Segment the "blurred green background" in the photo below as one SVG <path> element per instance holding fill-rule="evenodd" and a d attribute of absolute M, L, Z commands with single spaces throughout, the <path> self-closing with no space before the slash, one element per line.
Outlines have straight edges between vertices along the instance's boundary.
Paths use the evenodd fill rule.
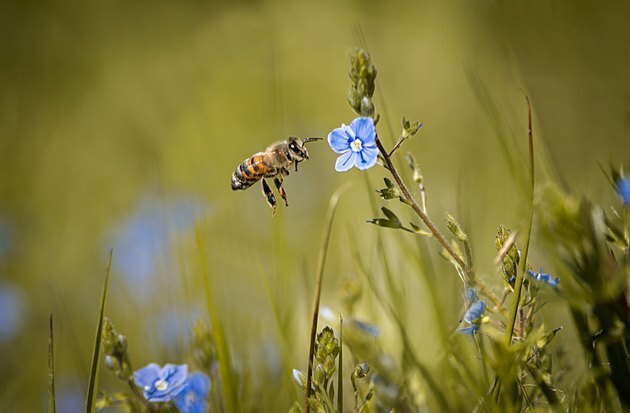
<path fill-rule="evenodd" d="M 374 216 L 370 203 L 385 173 L 377 167 L 368 172 L 369 189 L 361 172 L 335 173 L 335 155 L 324 142 L 310 145 L 311 159 L 284 181 L 291 206 L 272 217 L 257 186 L 245 192 L 231 192 L 228 182 L 232 171 L 244 158 L 289 135 L 325 137 L 329 131 L 354 117 L 346 102 L 348 54 L 356 45 L 368 48 L 378 69 L 376 103 L 382 116 L 378 134 L 389 147 L 398 135 L 402 114 L 426 125 L 404 149 L 415 153 L 425 176 L 430 213 L 440 224 L 446 210 L 455 213 L 471 235 L 479 274 L 495 275 L 493 237 L 500 222 L 516 229 L 523 222 L 526 121 L 525 91 L 533 104 L 540 183 L 552 178 L 570 191 L 608 204 L 615 198 L 596 162 L 630 163 L 629 3 L 573 1 L 372 1 L 96 2 L 67 1 L 5 1 L 0 7 L 0 367 L 6 377 L 0 389 L 0 411 L 43 411 L 46 404 L 47 314 L 55 316 L 57 385 L 59 412 L 82 412 L 99 299 L 108 249 L 114 247 L 114 261 L 107 312 L 120 332 L 128 335 L 135 369 L 148 363 L 187 362 L 190 328 L 197 318 L 206 316 L 194 227 L 199 228 L 208 248 L 201 252 L 210 262 L 213 291 L 220 306 L 246 411 L 285 411 L 297 396 L 290 381 L 291 368 L 306 368 L 308 321 L 317 251 L 329 197 L 343 182 L 355 183 L 342 199 L 334 229 L 322 303 L 340 312 L 339 291 L 345 277 L 355 277 L 349 250 L 349 238 L 357 237 L 367 260 L 374 253 L 375 227 L 364 223 Z M 440 352 L 431 338 L 431 319 L 422 302 L 423 289 L 396 250 L 396 243 L 388 243 L 401 285 L 409 284 L 411 332 L 423 360 L 429 363 Z M 440 284 L 454 329 L 461 306 L 461 286 L 451 268 L 436 257 L 430 277 Z M 386 339 L 392 327 L 373 300 L 363 297 L 360 314 L 383 330 L 384 347 L 395 355 L 400 343 Z M 113 391 L 122 387 L 102 369 L 101 387 Z M 545 264 L 544 252 L 533 247 L 532 261 Z M 291 367 L 283 361 L 282 341 L 289 347 Z"/>

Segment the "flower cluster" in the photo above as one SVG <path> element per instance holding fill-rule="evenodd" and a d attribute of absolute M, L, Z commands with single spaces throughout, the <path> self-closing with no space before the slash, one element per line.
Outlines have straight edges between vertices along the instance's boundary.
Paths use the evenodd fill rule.
<path fill-rule="evenodd" d="M 181 413 L 202 413 L 206 411 L 206 399 L 209 393 L 210 385 L 210 379 L 204 373 L 198 372 L 188 375 L 188 365 L 182 365 L 166 364 L 163 368 L 154 362 L 134 372 L 134 378 L 135 384 L 143 390 L 143 394 L 146 400 L 150 402 L 167 402 L 172 401 Z"/>

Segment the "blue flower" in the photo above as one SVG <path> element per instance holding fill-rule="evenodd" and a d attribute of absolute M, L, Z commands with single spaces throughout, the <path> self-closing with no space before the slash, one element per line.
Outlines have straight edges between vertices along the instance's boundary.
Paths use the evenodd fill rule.
<path fill-rule="evenodd" d="M 186 381 L 184 389 L 177 394 L 173 401 L 180 413 L 205 413 L 207 408 L 206 403 L 209 394 L 211 381 L 206 374 L 200 372 L 196 372 L 191 374 Z"/>
<path fill-rule="evenodd" d="M 182 365 L 166 364 L 162 369 L 157 363 L 152 363 L 134 372 L 134 380 L 136 385 L 142 388 L 146 399 L 151 402 L 167 402 L 180 393 L 186 385 L 186 381 L 188 374 L 188 365 Z"/>
<path fill-rule="evenodd" d="M 471 335 L 478 331 L 480 327 L 482 317 L 485 312 L 486 306 L 484 302 L 478 299 L 478 297 L 474 290 L 469 288 L 466 292 L 467 299 L 472 302 L 465 313 L 462 322 L 468 325 L 457 330 L 460 334 Z"/>
<path fill-rule="evenodd" d="M 328 141 L 330 146 L 334 152 L 342 154 L 337 160 L 335 167 L 336 171 L 341 172 L 347 171 L 354 166 L 361 170 L 365 170 L 370 168 L 375 165 L 378 154 L 378 150 L 376 144 L 376 132 L 373 119 L 365 117 L 360 117 L 353 120 L 349 126 L 344 124 L 339 128 L 334 129 L 328 136 Z"/>
<path fill-rule="evenodd" d="M 630 178 L 622 178 L 620 177 L 617 181 L 616 185 L 617 185 L 618 194 L 619 194 L 623 201 L 625 206 L 630 206 Z"/>
<path fill-rule="evenodd" d="M 542 272 L 543 270 L 541 266 L 539 273 L 533 272 L 530 268 L 528 271 L 528 275 L 533 278 L 540 282 L 545 283 L 553 287 L 557 286 L 559 282 L 559 278 L 558 277 L 552 278 L 551 275 Z"/>

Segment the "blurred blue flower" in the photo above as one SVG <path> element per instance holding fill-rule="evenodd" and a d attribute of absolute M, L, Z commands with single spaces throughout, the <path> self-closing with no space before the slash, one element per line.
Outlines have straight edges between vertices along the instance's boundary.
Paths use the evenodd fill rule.
<path fill-rule="evenodd" d="M 371 336 L 376 337 L 380 336 L 380 329 L 377 327 L 366 322 L 355 319 L 350 319 L 350 323 L 357 327 L 360 330 L 366 333 Z"/>
<path fill-rule="evenodd" d="M 542 267 L 541 267 L 539 272 L 537 273 L 533 271 L 530 268 L 528 271 L 528 275 L 533 278 L 540 282 L 545 283 L 553 287 L 557 286 L 559 282 L 559 278 L 558 277 L 552 278 L 551 275 L 544 273 Z"/>
<path fill-rule="evenodd" d="M 166 364 L 162 369 L 157 363 L 152 363 L 134 372 L 134 380 L 136 385 L 142 388 L 146 399 L 151 402 L 167 402 L 183 390 L 186 385 L 186 381 L 188 374 L 188 369 L 187 365 L 182 365 Z"/>
<path fill-rule="evenodd" d="M 623 201 L 625 206 L 630 206 L 630 178 L 622 178 L 620 177 L 617 181 L 616 185 L 617 185 L 618 194 L 619 194 Z"/>
<path fill-rule="evenodd" d="M 472 288 L 468 288 L 466 291 L 466 297 L 468 301 L 473 302 L 478 300 L 478 297 L 474 289 Z"/>
<path fill-rule="evenodd" d="M 480 327 L 482 317 L 485 312 L 486 306 L 484 302 L 478 299 L 476 292 L 473 289 L 469 288 L 466 292 L 467 301 L 472 301 L 464 315 L 462 322 L 468 325 L 457 330 L 460 334 L 471 335 L 478 331 Z"/>
<path fill-rule="evenodd" d="M 339 128 L 334 129 L 328 136 L 328 143 L 334 152 L 342 154 L 337 160 L 335 167 L 336 171 L 341 172 L 347 171 L 354 166 L 362 171 L 370 168 L 375 165 L 378 155 L 378 151 L 375 140 L 376 138 L 376 132 L 373 119 L 365 117 L 360 117 L 353 120 L 349 126 L 344 124 Z"/>
<path fill-rule="evenodd" d="M 56 391 L 55 395 L 56 399 L 56 411 L 67 413 L 85 413 L 85 393 L 80 384 L 79 383 L 67 378 L 63 378 L 57 382 L 57 375 L 55 375 L 56 385 Z M 41 411 L 46 411 L 48 401 L 48 396 L 47 394 L 42 402 L 46 407 L 43 407 Z"/>
<path fill-rule="evenodd" d="M 189 376 L 182 391 L 181 390 L 173 400 L 180 413 L 206 413 L 206 408 L 207 400 L 210 390 L 211 383 L 209 377 L 205 374 L 201 372 L 195 372 Z"/>
<path fill-rule="evenodd" d="M 106 238 L 107 245 L 113 245 L 116 258 L 113 262 L 118 274 L 123 275 L 134 291 L 135 297 L 139 299 L 150 297 L 153 292 L 154 281 L 160 271 L 169 271 L 168 267 L 173 240 L 178 235 L 192 231 L 196 218 L 207 208 L 205 204 L 191 198 L 160 199 L 148 196 L 142 200 L 129 217 L 120 222 Z"/>
<path fill-rule="evenodd" d="M 21 330 L 23 322 L 25 309 L 22 290 L 10 283 L 0 283 L 0 342 L 12 338 Z"/>

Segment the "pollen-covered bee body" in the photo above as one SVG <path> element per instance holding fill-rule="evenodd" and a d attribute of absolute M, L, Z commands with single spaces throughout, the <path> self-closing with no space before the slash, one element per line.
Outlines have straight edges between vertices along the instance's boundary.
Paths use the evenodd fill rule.
<path fill-rule="evenodd" d="M 288 207 L 287 195 L 282 187 L 283 177 L 289 175 L 289 169 L 293 164 L 297 172 L 297 164 L 305 159 L 309 159 L 309 155 L 307 150 L 304 145 L 308 142 L 314 140 L 319 140 L 319 138 L 310 138 L 303 141 L 299 138 L 295 137 L 290 137 L 289 139 L 272 144 L 263 152 L 259 152 L 244 160 L 236 169 L 232 175 L 231 180 L 231 186 L 232 190 L 245 190 L 262 178 L 263 193 L 267 201 L 275 213 L 276 201 L 274 196 L 264 178 L 273 178 L 278 191 Z"/>

